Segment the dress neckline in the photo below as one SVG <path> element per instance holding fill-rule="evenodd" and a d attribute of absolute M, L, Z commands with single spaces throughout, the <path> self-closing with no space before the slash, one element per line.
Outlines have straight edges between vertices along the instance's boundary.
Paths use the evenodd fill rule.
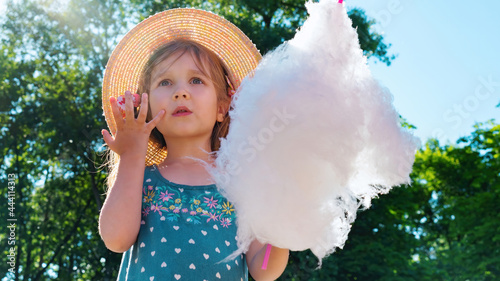
<path fill-rule="evenodd" d="M 216 184 L 214 183 L 206 185 L 190 185 L 177 183 L 170 181 L 161 174 L 157 165 L 155 164 L 153 164 L 150 169 L 154 173 L 158 176 L 158 178 L 167 183 L 170 185 L 186 188 L 201 189 L 211 189 L 216 188 Z"/>

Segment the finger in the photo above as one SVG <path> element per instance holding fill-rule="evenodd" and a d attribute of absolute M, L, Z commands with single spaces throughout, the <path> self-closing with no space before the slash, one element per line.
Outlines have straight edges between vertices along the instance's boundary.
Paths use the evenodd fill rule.
<path fill-rule="evenodd" d="M 141 99 L 141 104 L 137 120 L 142 123 L 146 121 L 147 114 L 148 110 L 148 95 L 145 93 L 143 93 Z"/>
<path fill-rule="evenodd" d="M 108 146 L 109 147 L 111 148 L 112 147 L 114 143 L 114 139 L 113 138 L 109 132 L 107 130 L 103 129 L 102 131 L 101 129 L 101 132 L 103 136 L 103 138 L 105 142 Z"/>
<path fill-rule="evenodd" d="M 132 95 L 130 91 L 126 91 L 125 94 L 125 119 L 128 120 L 132 120 L 136 117 L 134 117 L 133 103 L 133 99 Z"/>
<path fill-rule="evenodd" d="M 139 107 L 141 102 L 141 96 L 138 94 L 134 94 L 132 95 L 133 97 L 133 104 L 134 108 Z"/>
<path fill-rule="evenodd" d="M 161 110 L 151 121 L 147 123 L 147 125 L 148 129 L 153 130 L 153 129 L 161 120 L 164 116 L 165 114 L 165 110 Z"/>
<path fill-rule="evenodd" d="M 112 109 L 112 111 L 116 127 L 117 127 L 117 130 L 121 129 L 123 125 L 123 116 L 118 107 L 117 102 L 115 97 L 110 97 L 109 99 Z"/>

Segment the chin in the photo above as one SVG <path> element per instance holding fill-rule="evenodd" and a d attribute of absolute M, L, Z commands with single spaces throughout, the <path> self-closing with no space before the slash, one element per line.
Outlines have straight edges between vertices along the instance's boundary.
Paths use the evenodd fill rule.
<path fill-rule="evenodd" d="M 162 134 L 166 140 L 170 138 L 199 138 L 205 136 L 209 138 L 211 137 L 212 129 L 205 131 L 195 130 L 187 128 L 181 128 L 183 129 L 169 130 L 163 130 L 159 129 Z"/>

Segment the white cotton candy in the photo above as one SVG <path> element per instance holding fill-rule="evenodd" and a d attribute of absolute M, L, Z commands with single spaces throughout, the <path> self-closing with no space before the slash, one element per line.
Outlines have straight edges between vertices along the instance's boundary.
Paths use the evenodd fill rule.
<path fill-rule="evenodd" d="M 216 167 L 210 171 L 223 195 L 234 204 L 237 214 L 239 253 L 245 252 L 253 239 L 279 247 L 294 250 L 311 249 L 320 260 L 344 244 L 359 207 L 369 207 L 371 198 L 389 191 L 392 186 L 408 183 L 418 140 L 399 125 L 399 116 L 392 104 L 392 95 L 371 76 L 354 30 L 343 5 L 332 0 L 306 4 L 310 16 L 295 37 L 264 57 L 251 79 L 246 78 L 233 101 L 234 110 L 230 111 L 231 123 L 227 138 L 223 139 L 217 155 Z"/>

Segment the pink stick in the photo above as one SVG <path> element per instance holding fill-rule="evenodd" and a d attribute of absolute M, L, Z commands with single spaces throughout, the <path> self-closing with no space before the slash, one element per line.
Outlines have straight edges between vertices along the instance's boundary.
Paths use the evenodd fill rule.
<path fill-rule="evenodd" d="M 339 0 L 338 4 L 339 3 L 342 4 L 343 2 L 343 0 Z"/>
<path fill-rule="evenodd" d="M 263 262 L 261 269 L 266 270 L 267 270 L 267 266 L 269 259 L 270 254 L 271 252 L 272 246 L 271 244 L 267 244 L 265 256 Z"/>

